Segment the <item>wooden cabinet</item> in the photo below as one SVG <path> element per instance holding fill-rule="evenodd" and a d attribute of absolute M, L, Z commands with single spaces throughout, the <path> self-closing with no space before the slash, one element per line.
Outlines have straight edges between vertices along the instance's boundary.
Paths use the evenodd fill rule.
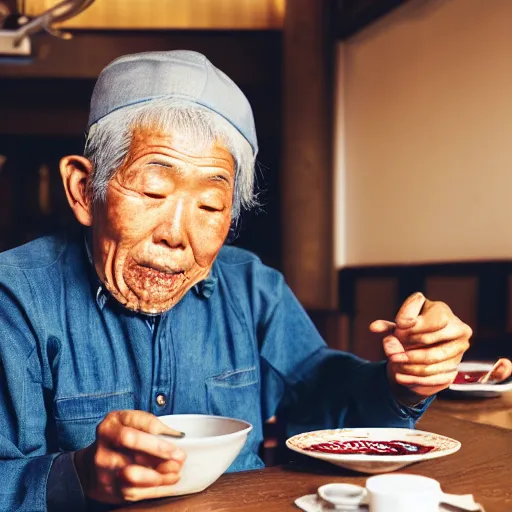
<path fill-rule="evenodd" d="M 286 0 L 96 0 L 94 4 L 79 15 L 63 24 L 66 28 L 89 29 L 234 29 L 238 30 L 257 29 L 278 29 L 282 27 Z M 59 0 L 24 0 L 26 15 L 33 16 L 58 3 Z"/>

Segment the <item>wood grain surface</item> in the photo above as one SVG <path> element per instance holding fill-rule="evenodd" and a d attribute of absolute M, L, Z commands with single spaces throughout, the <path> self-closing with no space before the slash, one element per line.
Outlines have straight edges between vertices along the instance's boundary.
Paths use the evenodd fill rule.
<path fill-rule="evenodd" d="M 495 426 L 512 430 L 512 392 L 505 392 L 498 397 L 486 398 L 461 398 L 460 394 L 450 396 L 458 398 L 438 398 L 431 407 L 437 411 L 441 411 L 455 417 L 479 423 Z"/>

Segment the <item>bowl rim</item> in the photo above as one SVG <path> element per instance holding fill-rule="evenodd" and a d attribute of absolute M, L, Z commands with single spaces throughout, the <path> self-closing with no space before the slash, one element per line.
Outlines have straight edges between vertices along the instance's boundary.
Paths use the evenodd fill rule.
<path fill-rule="evenodd" d="M 254 428 L 251 423 L 241 419 L 231 417 L 215 415 L 194 413 L 189 414 L 185 413 L 181 414 L 173 414 L 158 416 L 159 419 L 173 417 L 204 418 L 235 421 L 245 427 L 234 432 L 206 437 L 187 437 L 186 433 L 184 438 L 176 438 L 164 435 L 157 435 L 161 438 L 169 442 L 185 446 L 191 444 L 215 444 L 220 440 L 228 440 L 233 437 L 237 437 L 246 434 L 248 435 Z"/>
<path fill-rule="evenodd" d="M 442 457 L 452 454 L 458 451 L 462 445 L 460 441 L 441 434 L 415 429 L 392 427 L 357 427 L 355 428 L 325 429 L 301 433 L 291 437 L 286 440 L 286 446 L 290 449 L 298 453 L 330 462 L 335 462 L 350 461 L 362 463 L 387 462 L 400 462 L 409 463 Z M 291 441 L 296 437 L 304 434 L 322 432 L 328 430 L 375 431 L 383 430 L 406 431 L 414 432 L 418 434 L 436 435 L 442 438 L 447 439 L 456 443 L 454 447 L 438 451 L 432 451 L 422 454 L 400 455 L 378 455 L 356 454 L 336 454 L 306 450 L 293 445 Z"/>

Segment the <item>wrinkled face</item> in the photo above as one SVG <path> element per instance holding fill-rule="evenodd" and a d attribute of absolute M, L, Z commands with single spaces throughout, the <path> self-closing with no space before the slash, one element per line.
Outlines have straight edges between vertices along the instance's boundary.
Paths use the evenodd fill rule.
<path fill-rule="evenodd" d="M 234 161 L 230 153 L 218 143 L 208 150 L 197 150 L 191 141 L 184 138 L 139 131 L 134 135 L 128 156 L 108 186 L 106 205 L 94 214 L 93 231 L 95 265 L 98 274 L 112 295 L 129 309 L 149 313 L 158 313 L 172 308 L 190 288 L 207 276 L 216 257 L 226 238 L 230 225 L 234 183 Z"/>

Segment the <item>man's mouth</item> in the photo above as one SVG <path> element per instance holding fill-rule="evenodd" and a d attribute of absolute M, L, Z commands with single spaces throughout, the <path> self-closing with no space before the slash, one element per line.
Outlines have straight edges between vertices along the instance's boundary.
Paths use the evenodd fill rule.
<path fill-rule="evenodd" d="M 148 291 L 151 295 L 155 296 L 160 293 L 168 294 L 181 287 L 188 278 L 185 270 L 181 268 L 166 268 L 145 262 L 138 262 L 131 260 L 125 266 L 124 271 L 125 281 L 132 290 L 141 289 Z"/>
<path fill-rule="evenodd" d="M 183 274 L 186 272 L 182 269 L 170 269 L 160 268 L 156 266 L 145 264 L 139 264 L 138 266 L 143 267 L 144 271 L 149 272 L 158 276 L 164 279 L 169 279 Z"/>
<path fill-rule="evenodd" d="M 182 280 L 185 276 L 185 270 L 170 270 L 166 269 L 164 270 L 145 265 L 141 265 L 142 274 L 144 275 L 144 280 L 146 283 L 149 281 L 153 284 L 173 284 L 177 282 Z"/>

